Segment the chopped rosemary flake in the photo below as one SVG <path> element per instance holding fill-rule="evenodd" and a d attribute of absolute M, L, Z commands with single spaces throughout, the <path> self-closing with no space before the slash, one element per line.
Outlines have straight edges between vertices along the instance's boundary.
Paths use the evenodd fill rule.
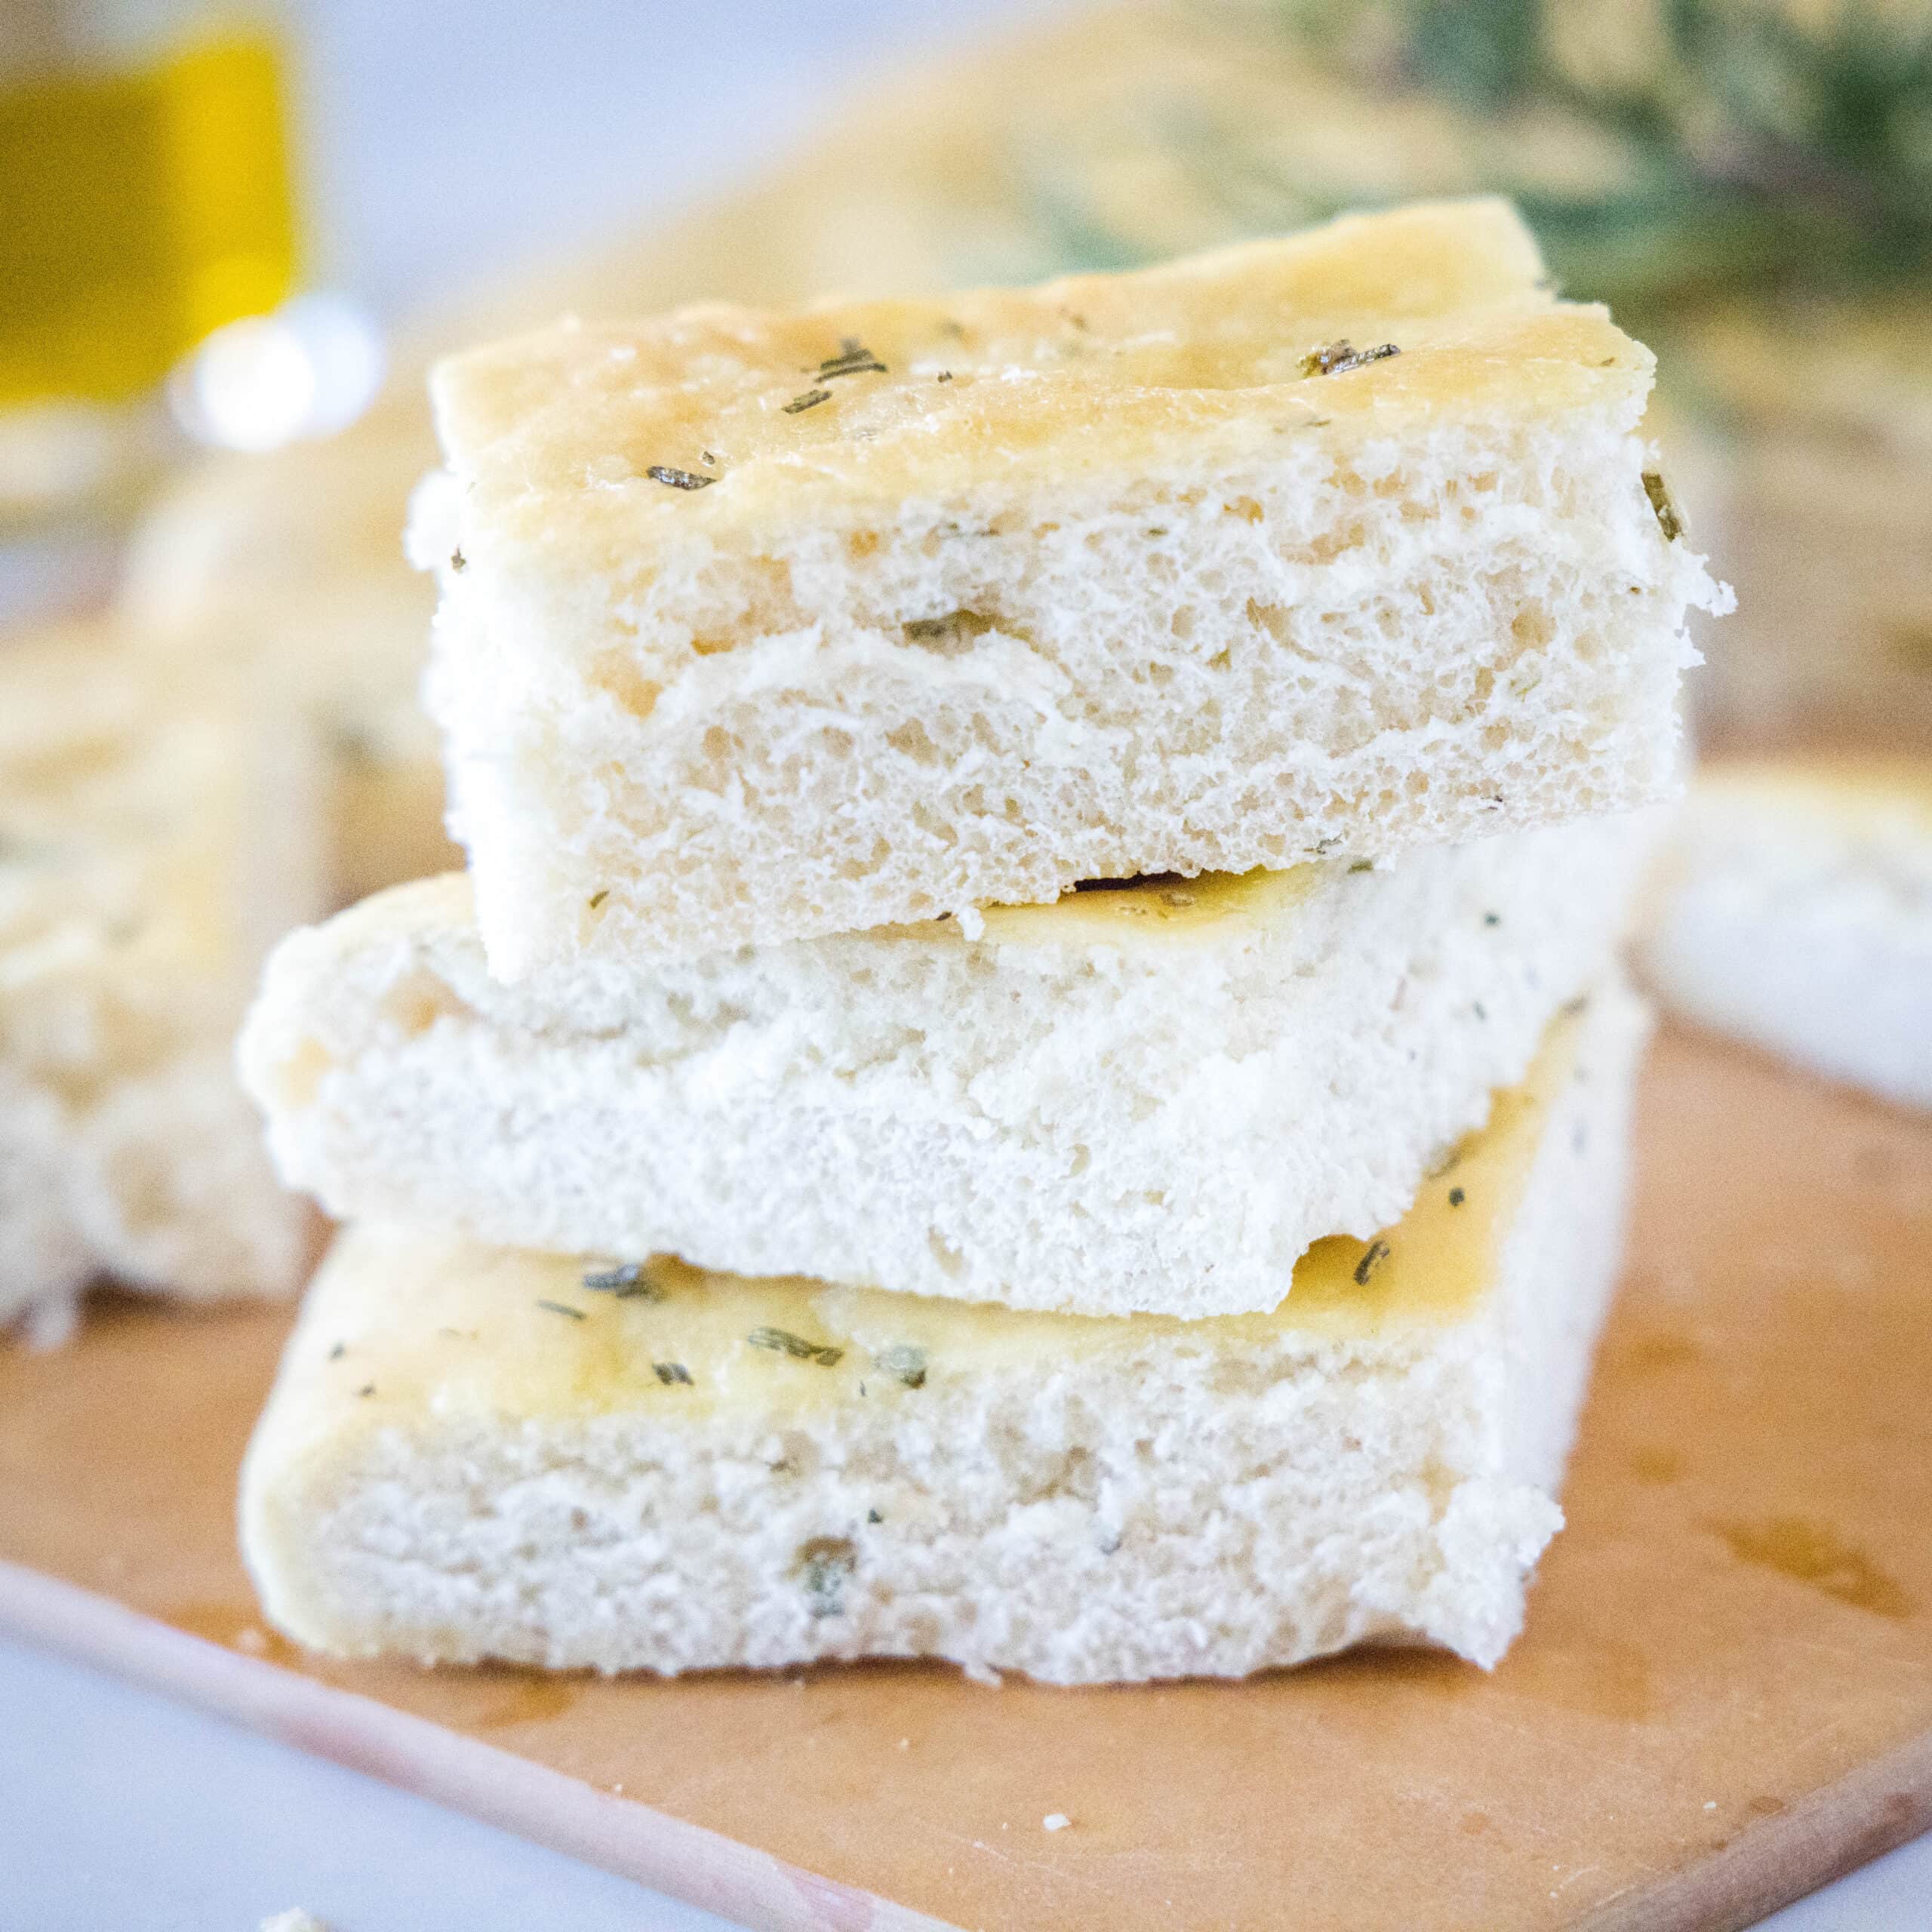
<path fill-rule="evenodd" d="M 583 1310 L 550 1300 L 538 1298 L 535 1305 L 540 1308 L 580 1322 L 586 1318 Z"/>
<path fill-rule="evenodd" d="M 801 1361 L 811 1361 L 824 1367 L 833 1367 L 842 1358 L 844 1349 L 833 1346 L 814 1343 L 789 1331 L 772 1327 L 761 1326 L 750 1331 L 746 1338 L 749 1346 L 786 1355 Z"/>
<path fill-rule="evenodd" d="M 866 1518 L 867 1524 L 875 1525 L 882 1524 L 884 1520 L 881 1513 L 876 1508 L 868 1509 Z"/>
<path fill-rule="evenodd" d="M 841 1614 L 845 1586 L 856 1568 L 857 1552 L 848 1538 L 817 1537 L 801 1546 L 795 1559 L 814 1619 Z"/>
<path fill-rule="evenodd" d="M 335 755 L 346 764 L 365 768 L 376 762 L 377 749 L 369 731 L 358 724 L 346 723 L 340 725 L 331 734 L 331 746 Z"/>
<path fill-rule="evenodd" d="M 1559 1008 L 1560 1015 L 1568 1018 L 1579 1016 L 1586 1011 L 1590 1003 L 1590 995 L 1586 993 L 1576 997 Z"/>
<path fill-rule="evenodd" d="M 1365 1286 L 1390 1252 L 1389 1244 L 1385 1240 L 1378 1238 L 1369 1244 L 1353 1272 L 1353 1279 L 1357 1286 Z"/>
<path fill-rule="evenodd" d="M 660 1383 L 666 1386 L 692 1386 L 692 1377 L 684 1364 L 675 1362 L 653 1362 L 654 1372 Z"/>
<path fill-rule="evenodd" d="M 798 414 L 831 399 L 832 392 L 823 387 L 814 387 L 799 395 L 783 406 L 785 414 Z"/>
<path fill-rule="evenodd" d="M 1902 667 L 1915 672 L 1932 672 L 1932 623 L 1921 624 L 1909 622 L 1887 626 L 1887 640 L 1894 660 Z"/>
<path fill-rule="evenodd" d="M 590 1291 L 610 1293 L 619 1299 L 640 1299 L 651 1303 L 663 1300 L 666 1291 L 648 1274 L 643 1263 L 626 1263 L 608 1269 L 588 1271 L 580 1276 L 581 1286 Z"/>
<path fill-rule="evenodd" d="M 888 373 L 887 366 L 854 337 L 842 337 L 840 353 L 820 363 L 816 373 L 820 381 L 862 373 Z"/>
<path fill-rule="evenodd" d="M 1486 1022 L 1487 1017 L 1485 1006 L 1480 1001 L 1474 1001 L 1472 1005 L 1475 1015 L 1479 1022 Z"/>
<path fill-rule="evenodd" d="M 328 1352 L 328 1359 L 331 1361 L 341 1359 L 346 1352 L 346 1343 L 339 1340 Z"/>
<path fill-rule="evenodd" d="M 608 900 L 609 894 L 608 889 L 601 889 L 592 896 L 588 901 L 588 909 L 594 912 L 598 909 Z"/>
<path fill-rule="evenodd" d="M 878 1352 L 874 1358 L 879 1370 L 894 1377 L 908 1388 L 917 1389 L 924 1386 L 927 1374 L 927 1358 L 924 1349 L 910 1345 L 893 1345 Z"/>
<path fill-rule="evenodd" d="M 1351 863 L 1348 869 L 1349 874 L 1355 874 L 1372 872 L 1374 869 L 1374 862 L 1367 860 L 1358 860 Z"/>
<path fill-rule="evenodd" d="M 363 1398 L 371 1397 L 375 1394 L 375 1386 L 372 1383 L 366 1383 L 356 1390 L 357 1397 Z"/>
<path fill-rule="evenodd" d="M 452 550 L 449 560 L 449 566 L 454 574 L 461 574 L 467 567 L 466 559 L 462 549 L 459 546 Z"/>
<path fill-rule="evenodd" d="M 1302 359 L 1301 371 L 1305 377 L 1343 374 L 1400 353 L 1399 347 L 1391 342 L 1358 350 L 1345 338 L 1332 343 L 1310 352 Z"/>
<path fill-rule="evenodd" d="M 700 451 L 700 460 L 708 468 L 716 468 L 720 460 L 714 453 L 707 449 Z"/>
<path fill-rule="evenodd" d="M 1500 914 L 1493 911 L 1485 912 L 1483 916 L 1483 923 L 1486 928 L 1495 928 L 1500 926 L 1501 921 Z"/>
<path fill-rule="evenodd" d="M 948 368 L 938 372 L 936 379 L 938 383 L 952 383 L 955 379 L 953 372 Z"/>
<path fill-rule="evenodd" d="M 1459 1186 L 1451 1189 L 1447 1198 L 1449 1205 L 1452 1208 L 1458 1208 L 1464 1204 L 1467 1198 L 1465 1189 Z"/>
<path fill-rule="evenodd" d="M 659 464 L 649 466 L 645 473 L 651 480 L 678 490 L 688 491 L 700 490 L 714 483 L 717 478 L 669 466 Z"/>
<path fill-rule="evenodd" d="M 908 642 L 968 645 L 996 628 L 995 619 L 983 613 L 960 608 L 940 616 L 905 620 L 900 627 Z"/>
<path fill-rule="evenodd" d="M 1183 883 L 1182 875 L 1164 872 L 1138 875 L 1127 877 L 1087 879 L 1076 881 L 1072 889 L 1075 892 L 1132 891 L 1142 887 L 1177 885 Z"/>
<path fill-rule="evenodd" d="M 1677 541 L 1684 534 L 1684 524 L 1660 472 L 1644 472 L 1642 476 L 1642 484 L 1657 522 L 1667 541 Z"/>

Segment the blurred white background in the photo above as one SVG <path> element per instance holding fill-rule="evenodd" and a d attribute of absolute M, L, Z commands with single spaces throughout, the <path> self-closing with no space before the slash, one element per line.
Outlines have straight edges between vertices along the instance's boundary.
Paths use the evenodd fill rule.
<path fill-rule="evenodd" d="M 519 5 L 511 0 L 287 0 L 298 52 L 300 125 L 320 272 L 391 315 L 451 288 L 601 237 L 648 211 L 667 211 L 728 188 L 755 171 L 881 65 L 974 36 L 998 20 L 1041 18 L 1066 8 L 1066 0 L 573 0 Z"/>

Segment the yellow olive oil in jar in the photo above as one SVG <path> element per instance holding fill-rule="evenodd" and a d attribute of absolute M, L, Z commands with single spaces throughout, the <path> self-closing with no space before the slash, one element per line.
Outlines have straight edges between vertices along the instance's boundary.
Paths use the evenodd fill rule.
<path fill-rule="evenodd" d="M 0 0 L 0 411 L 54 398 L 118 402 L 150 389 L 210 331 L 238 317 L 272 309 L 289 291 L 297 267 L 281 63 L 275 35 L 260 17 L 126 0 Z"/>

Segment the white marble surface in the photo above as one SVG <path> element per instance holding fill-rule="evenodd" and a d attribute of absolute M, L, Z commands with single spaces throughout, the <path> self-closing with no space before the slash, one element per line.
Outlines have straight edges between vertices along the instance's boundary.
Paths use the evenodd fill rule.
<path fill-rule="evenodd" d="M 0 1927 L 6 1932 L 253 1932 L 266 1916 L 299 1904 L 341 1932 L 734 1932 L 724 1920 L 89 1669 L 0 1638 Z M 1766 1921 L 1768 1932 L 1921 1932 L 1932 1922 L 1932 1836 L 1916 1841 Z"/>
<path fill-rule="evenodd" d="M 749 171 L 806 124 L 829 92 L 908 44 L 966 34 L 989 17 L 1045 13 L 1057 0 L 745 0 L 674 5 L 664 0 L 289 0 L 306 42 L 303 95 L 326 268 L 331 278 L 392 312 L 458 279 L 568 245 Z M 576 1932 L 720 1932 L 725 1921 L 82 1666 L 0 1640 L 0 1932 L 251 1932 L 266 1915 L 299 1904 L 342 1932 L 517 1932 L 555 1925 Z M 1924 1839 L 1774 1918 L 1775 1932 L 1883 1932 L 1932 1926 L 1932 1838 Z"/>
<path fill-rule="evenodd" d="M 379 1783 L 82 1666 L 0 1638 L 0 1926 L 9 1932 L 252 1932 L 269 1915 L 300 1905 L 340 1932 L 526 1932 L 554 1926 L 580 1932 L 729 1932 L 725 1921 Z"/>

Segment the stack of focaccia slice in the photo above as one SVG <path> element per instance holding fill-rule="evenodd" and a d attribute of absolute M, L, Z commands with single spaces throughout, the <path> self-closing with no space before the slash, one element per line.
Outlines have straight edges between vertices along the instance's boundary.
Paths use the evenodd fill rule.
<path fill-rule="evenodd" d="M 1518 1629 L 1616 1266 L 1630 1090 L 1646 1023 L 1611 964 L 1661 801 L 1674 790 L 1687 609 L 1717 602 L 1639 434 L 1651 360 L 1598 311 L 1555 302 L 1514 216 L 1474 202 L 1416 208 L 1110 278 L 775 315 L 711 307 L 626 326 L 569 326 L 457 358 L 435 379 L 448 467 L 420 496 L 414 541 L 443 580 L 431 683 L 469 875 L 397 889 L 284 945 L 242 1045 L 283 1171 L 351 1224 L 314 1287 L 245 1473 L 245 1542 L 271 1617 L 331 1651 L 656 1670 L 921 1654 L 1066 1682 L 1253 1671 L 1374 1638 L 1420 1637 L 1492 1663 Z"/>

